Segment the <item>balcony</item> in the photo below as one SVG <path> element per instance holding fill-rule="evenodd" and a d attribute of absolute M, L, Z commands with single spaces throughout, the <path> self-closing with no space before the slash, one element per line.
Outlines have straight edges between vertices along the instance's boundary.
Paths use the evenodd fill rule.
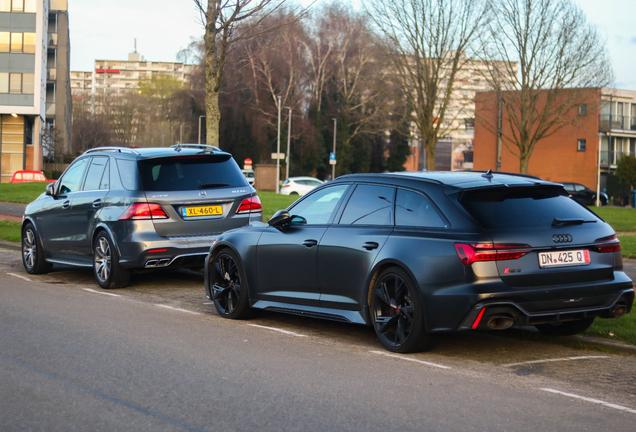
<path fill-rule="evenodd" d="M 51 68 L 47 70 L 47 81 L 55 81 L 56 79 L 56 68 Z"/>
<path fill-rule="evenodd" d="M 57 33 L 48 33 L 47 36 L 47 45 L 50 46 L 57 46 Z"/>
<path fill-rule="evenodd" d="M 630 116 L 626 116 L 612 115 L 611 130 L 627 130 L 636 131 L 636 117 Z M 601 114 L 599 120 L 599 131 L 604 132 L 610 130 L 610 116 L 607 114 Z"/>
<path fill-rule="evenodd" d="M 46 114 L 47 116 L 51 116 L 55 115 L 55 103 L 53 102 L 47 102 L 46 105 Z"/>
<path fill-rule="evenodd" d="M 600 151 L 601 159 L 601 166 L 616 166 L 618 162 L 623 155 L 627 155 L 636 156 L 636 153 L 632 152 L 608 151 Z"/>

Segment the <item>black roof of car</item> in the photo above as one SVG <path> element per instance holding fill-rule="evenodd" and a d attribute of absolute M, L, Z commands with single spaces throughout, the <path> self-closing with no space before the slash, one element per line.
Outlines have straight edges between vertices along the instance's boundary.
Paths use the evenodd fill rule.
<path fill-rule="evenodd" d="M 339 177 L 336 181 L 343 180 L 382 180 L 388 178 L 410 180 L 419 180 L 442 185 L 453 186 L 462 189 L 484 187 L 496 185 L 503 186 L 509 186 L 560 185 L 556 183 L 549 182 L 533 176 L 519 174 L 487 171 L 437 171 L 433 172 L 403 172 L 376 174 L 352 174 Z"/>
<path fill-rule="evenodd" d="M 130 155 L 137 158 L 151 158 L 171 156 L 176 155 L 187 156 L 204 154 L 227 155 L 231 155 L 216 147 L 199 144 L 183 144 L 181 145 L 175 145 L 168 147 L 131 148 L 123 147 L 100 147 L 87 150 L 84 154 L 104 152 L 113 153 L 118 153 L 122 155 Z"/>

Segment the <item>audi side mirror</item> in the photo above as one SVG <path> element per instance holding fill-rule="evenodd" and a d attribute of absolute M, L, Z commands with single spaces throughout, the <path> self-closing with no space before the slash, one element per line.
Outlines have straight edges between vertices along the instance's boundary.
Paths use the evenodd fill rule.
<path fill-rule="evenodd" d="M 279 210 L 268 220 L 268 224 L 271 226 L 281 226 L 283 225 L 291 219 L 289 212 L 286 210 Z"/>
<path fill-rule="evenodd" d="M 46 188 L 45 194 L 48 196 L 53 196 L 54 194 L 55 183 L 49 183 Z"/>

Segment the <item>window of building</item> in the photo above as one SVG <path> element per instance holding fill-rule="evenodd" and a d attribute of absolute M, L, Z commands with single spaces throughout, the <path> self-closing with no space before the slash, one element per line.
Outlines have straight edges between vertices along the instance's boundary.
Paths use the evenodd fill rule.
<path fill-rule="evenodd" d="M 474 118 L 464 119 L 465 123 L 465 129 L 474 129 L 475 125 L 475 120 Z"/>
<path fill-rule="evenodd" d="M 586 139 L 578 139 L 577 142 L 577 151 L 586 151 Z"/>
<path fill-rule="evenodd" d="M 24 3 L 24 12 L 27 13 L 36 13 L 37 11 L 37 5 L 36 7 L 37 0 L 25 0 Z"/>
<path fill-rule="evenodd" d="M 10 33 L 8 32 L 0 32 L 0 52 L 9 52 L 10 50 Z"/>
<path fill-rule="evenodd" d="M 0 12 L 11 12 L 11 0 L 0 0 Z"/>
<path fill-rule="evenodd" d="M 12 0 L 12 12 L 23 12 L 24 10 L 24 0 Z"/>
<path fill-rule="evenodd" d="M 9 73 L 0 73 L 0 93 L 8 93 L 9 91 Z"/>
<path fill-rule="evenodd" d="M 34 33 L 24 33 L 24 37 L 23 42 L 24 42 L 23 51 L 25 53 L 35 53 L 36 38 L 36 34 Z"/>
<path fill-rule="evenodd" d="M 578 115 L 581 116 L 586 115 L 587 113 L 587 104 L 580 104 L 578 107 Z"/>
<path fill-rule="evenodd" d="M 22 74 L 18 73 L 10 73 L 9 76 L 9 93 L 21 93 L 22 87 Z"/>
<path fill-rule="evenodd" d="M 22 93 L 25 94 L 34 94 L 34 74 L 28 74 L 26 73 L 22 75 Z"/>
<path fill-rule="evenodd" d="M 21 33 L 11 33 L 11 46 L 10 48 L 11 52 L 22 52 L 23 46 L 23 34 Z"/>

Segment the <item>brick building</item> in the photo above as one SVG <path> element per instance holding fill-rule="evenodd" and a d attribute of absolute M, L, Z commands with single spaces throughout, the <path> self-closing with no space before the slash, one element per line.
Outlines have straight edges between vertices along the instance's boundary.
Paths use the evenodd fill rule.
<path fill-rule="evenodd" d="M 529 160 L 528 173 L 550 181 L 582 183 L 595 191 L 597 186 L 599 153 L 600 144 L 600 174 L 601 190 L 605 191 L 606 175 L 616 169 L 616 163 L 622 154 L 636 155 L 636 92 L 632 91 L 605 89 L 576 89 L 571 91 L 583 92 L 579 103 L 570 110 L 567 122 L 574 121 L 550 136 L 538 142 Z M 516 173 L 520 172 L 520 160 L 509 149 L 517 151 L 516 147 L 508 142 L 509 148 L 506 144 L 506 136 L 510 136 L 512 126 L 505 109 L 501 110 L 502 140 L 498 139 L 497 129 L 499 108 L 498 96 L 494 91 L 477 93 L 474 151 L 474 169 L 510 172 Z"/>

